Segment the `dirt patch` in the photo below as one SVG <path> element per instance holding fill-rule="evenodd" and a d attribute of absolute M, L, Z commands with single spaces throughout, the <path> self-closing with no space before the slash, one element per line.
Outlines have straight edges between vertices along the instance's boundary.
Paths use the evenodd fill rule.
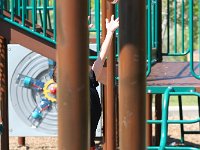
<path fill-rule="evenodd" d="M 26 147 L 18 147 L 18 141 L 17 137 L 10 137 L 10 150 L 53 150 L 57 150 L 58 148 L 57 141 L 57 137 L 26 137 Z M 180 126 L 181 125 L 171 125 L 171 123 L 168 127 L 168 135 L 167 144 L 170 145 L 182 145 L 180 142 L 181 137 Z M 198 148 L 200 148 L 200 134 L 187 134 L 183 137 L 185 137 L 185 141 L 184 145 L 191 146 Z M 192 124 L 184 125 L 184 130 L 187 131 L 192 131 L 190 130 L 196 131 L 200 131 L 200 123 L 194 123 L 196 124 Z M 184 115 L 184 119 L 189 120 L 193 119 L 197 119 L 198 115 L 195 115 L 193 110 L 191 113 L 187 112 Z M 178 120 L 179 118 L 180 117 L 176 113 L 172 112 L 174 113 L 170 113 L 169 118 L 171 120 Z"/>

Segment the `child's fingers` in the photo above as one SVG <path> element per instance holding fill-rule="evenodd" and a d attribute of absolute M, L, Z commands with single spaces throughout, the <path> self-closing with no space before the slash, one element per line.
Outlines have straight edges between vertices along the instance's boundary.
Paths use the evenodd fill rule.
<path fill-rule="evenodd" d="M 119 17 L 114 21 L 119 22 Z"/>
<path fill-rule="evenodd" d="M 112 15 L 111 18 L 111 20 L 114 20 L 114 15 Z"/>
<path fill-rule="evenodd" d="M 91 24 L 88 26 L 89 29 L 93 27 L 95 25 Z"/>
<path fill-rule="evenodd" d="M 107 25 L 109 21 L 106 17 L 106 21 L 105 19 Z"/>

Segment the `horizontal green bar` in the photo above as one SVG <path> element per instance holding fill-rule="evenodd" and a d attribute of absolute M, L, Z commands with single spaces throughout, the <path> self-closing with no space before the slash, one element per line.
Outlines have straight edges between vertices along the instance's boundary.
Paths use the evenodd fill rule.
<path fill-rule="evenodd" d="M 41 6 L 38 6 L 34 9 L 39 10 L 41 10 L 45 8 Z M 25 8 L 28 10 L 32 10 L 34 8 L 31 6 L 26 6 Z M 51 10 L 53 10 L 53 6 L 47 6 L 46 9 Z M 22 7 L 18 7 L 21 9 L 22 9 Z"/>
<path fill-rule="evenodd" d="M 97 32 L 97 29 L 93 28 L 95 29 L 89 29 L 89 32 Z M 102 30 L 99 31 L 102 32 Z"/>
<path fill-rule="evenodd" d="M 200 122 L 200 118 L 192 120 L 167 120 L 167 123 L 170 124 L 191 124 L 195 123 Z M 147 123 L 150 124 L 161 124 L 162 122 L 162 120 L 147 120 Z"/>
<path fill-rule="evenodd" d="M 89 59 L 97 59 L 98 56 L 89 56 Z"/>
<path fill-rule="evenodd" d="M 200 150 L 197 148 L 192 147 L 180 146 L 181 147 L 173 146 L 165 146 L 165 148 L 163 149 L 168 150 Z M 147 150 L 158 150 L 161 148 L 158 146 L 149 146 L 148 145 Z"/>
<path fill-rule="evenodd" d="M 10 20 L 9 18 L 3 17 L 4 20 L 10 23 L 23 29 L 31 33 L 44 39 L 48 41 L 49 42 L 54 43 L 52 44 L 57 44 L 55 43 L 57 42 L 52 39 L 42 35 L 43 34 L 41 34 L 37 32 L 33 32 L 31 29 L 21 25 L 22 24 L 19 24 Z"/>
<path fill-rule="evenodd" d="M 169 86 L 147 86 L 146 91 L 146 93 L 159 94 L 163 94 L 168 87 L 169 89 Z M 193 87 L 173 87 L 173 91 L 174 90 L 173 92 L 195 92 L 197 90 Z"/>

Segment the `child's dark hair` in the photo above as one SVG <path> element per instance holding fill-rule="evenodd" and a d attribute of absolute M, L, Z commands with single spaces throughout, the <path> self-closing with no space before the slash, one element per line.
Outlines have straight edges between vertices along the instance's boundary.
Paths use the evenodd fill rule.
<path fill-rule="evenodd" d="M 89 49 L 89 56 L 97 56 L 97 52 L 91 49 Z M 91 67 L 96 59 L 89 59 L 89 64 Z"/>
<path fill-rule="evenodd" d="M 56 65 L 53 70 L 52 79 L 53 77 L 54 82 L 58 81 L 55 79 L 57 79 L 56 75 L 57 77 L 56 67 Z"/>

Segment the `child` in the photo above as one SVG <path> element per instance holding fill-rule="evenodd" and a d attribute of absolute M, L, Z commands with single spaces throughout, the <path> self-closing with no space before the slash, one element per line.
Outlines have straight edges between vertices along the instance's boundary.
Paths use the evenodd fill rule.
<path fill-rule="evenodd" d="M 90 150 L 95 150 L 95 141 L 94 143 L 95 138 L 95 134 L 99 119 L 100 119 L 101 113 L 101 107 L 99 95 L 96 89 L 96 88 L 99 84 L 97 83 L 99 82 L 103 84 L 106 84 L 106 70 L 103 66 L 106 58 L 108 54 L 109 49 L 113 36 L 113 34 L 115 31 L 119 26 L 119 19 L 118 17 L 115 21 L 114 19 L 114 15 L 112 15 L 111 18 L 110 23 L 108 19 L 106 19 L 106 24 L 107 34 L 103 43 L 101 47 L 100 55 L 98 56 L 97 60 L 95 60 L 93 64 L 89 66 L 89 70 L 90 88 L 90 103 L 91 125 L 91 135 L 90 140 L 91 138 L 90 146 L 91 146 Z M 55 66 L 53 77 L 53 78 L 56 83 L 56 68 Z"/>

